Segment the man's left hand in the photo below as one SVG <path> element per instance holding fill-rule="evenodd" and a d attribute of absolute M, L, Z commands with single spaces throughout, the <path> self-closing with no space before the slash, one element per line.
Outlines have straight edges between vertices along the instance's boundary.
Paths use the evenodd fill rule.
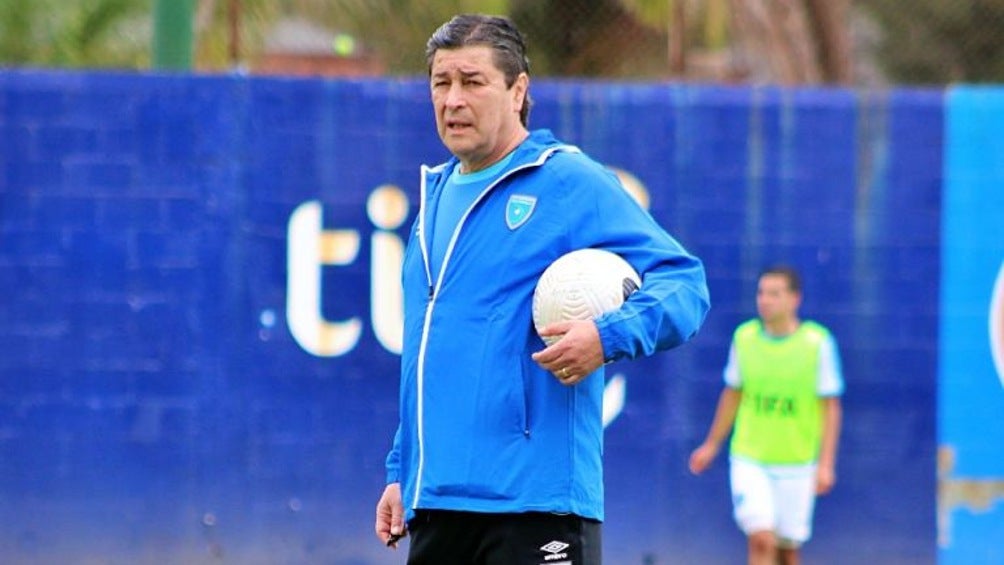
<path fill-rule="evenodd" d="M 816 495 L 824 495 L 829 493 L 833 488 L 836 482 L 836 475 L 832 466 L 824 465 L 821 464 L 817 469 L 816 476 Z"/>
<path fill-rule="evenodd" d="M 552 324 L 541 328 L 539 333 L 543 337 L 560 336 L 560 339 L 544 349 L 533 354 L 531 358 L 543 368 L 553 373 L 563 385 L 575 385 L 604 364 L 603 350 L 597 327 L 592 320 L 577 320 Z"/>

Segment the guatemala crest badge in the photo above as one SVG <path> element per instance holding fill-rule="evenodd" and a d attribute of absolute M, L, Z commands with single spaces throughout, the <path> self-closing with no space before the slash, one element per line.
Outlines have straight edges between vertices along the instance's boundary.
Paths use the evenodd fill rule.
<path fill-rule="evenodd" d="M 510 230 L 514 230 L 519 227 L 527 221 L 533 212 L 537 199 L 536 197 L 514 194 L 509 199 L 506 208 L 505 218 L 506 224 Z"/>

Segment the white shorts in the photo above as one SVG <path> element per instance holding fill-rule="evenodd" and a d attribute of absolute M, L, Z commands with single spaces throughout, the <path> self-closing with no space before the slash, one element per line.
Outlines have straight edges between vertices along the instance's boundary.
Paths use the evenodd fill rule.
<path fill-rule="evenodd" d="M 791 548 L 798 547 L 810 538 L 815 498 L 816 464 L 794 465 L 765 465 L 733 456 L 730 460 L 730 479 L 735 519 L 739 527 L 747 536 L 755 532 L 764 531 L 773 531 L 780 546 Z"/>

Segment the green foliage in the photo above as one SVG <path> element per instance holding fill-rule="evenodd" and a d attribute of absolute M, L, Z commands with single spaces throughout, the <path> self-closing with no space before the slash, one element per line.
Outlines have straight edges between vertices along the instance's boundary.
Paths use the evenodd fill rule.
<path fill-rule="evenodd" d="M 33 10 L 31 3 L 14 0 L 0 0 L 0 42 L 0 62 L 9 63 L 16 63 L 29 61 L 31 54 L 31 18 Z"/>
<path fill-rule="evenodd" d="M 665 29 L 674 18 L 677 7 L 682 3 L 687 31 L 687 44 L 692 47 L 701 47 L 717 49 L 727 47 L 726 43 L 729 25 L 729 0 L 620 0 L 621 4 L 641 21 L 654 28 Z"/>
<path fill-rule="evenodd" d="M 367 49 L 375 53 L 386 62 L 389 72 L 397 74 L 424 74 L 426 70 L 424 56 L 424 47 L 428 38 L 439 26 L 458 13 L 484 13 L 506 15 L 509 10 L 509 0 L 286 0 L 283 5 L 287 13 L 301 15 L 337 31 L 351 34 Z"/>
<path fill-rule="evenodd" d="M 879 53 L 880 62 L 891 82 L 914 84 L 943 84 L 953 82 L 1004 82 L 1004 43 L 1001 39 L 1001 32 L 1004 28 L 1004 0 L 911 0 L 908 10 L 900 0 L 859 0 L 860 5 L 880 26 L 882 38 Z"/>
<path fill-rule="evenodd" d="M 230 0 L 197 0 L 197 10 L 206 5 L 212 9 L 205 22 L 198 22 L 195 31 L 195 67 L 205 70 L 224 70 L 253 59 L 261 51 L 265 36 L 280 16 L 281 8 L 277 0 L 240 0 L 237 20 L 239 23 L 237 53 L 239 61 L 235 61 L 231 52 L 232 42 L 230 4 Z"/>
<path fill-rule="evenodd" d="M 149 44 L 149 23 L 144 17 L 150 11 L 150 0 L 93 0 L 86 2 L 70 0 L 0 0 L 0 63 L 10 65 L 26 65 L 72 67 L 138 67 L 148 60 Z"/>
<path fill-rule="evenodd" d="M 391 74 L 425 74 L 424 46 L 429 34 L 454 14 L 468 12 L 507 14 L 515 18 L 530 38 L 530 58 L 537 76 L 563 73 L 610 76 L 648 72 L 642 61 L 664 66 L 667 31 L 676 7 L 684 6 L 687 22 L 687 46 L 715 50 L 727 47 L 729 0 L 240 0 L 239 56 L 242 62 L 252 63 L 263 50 L 265 36 L 282 16 L 301 16 L 335 32 L 352 35 L 359 46 L 383 61 Z M 942 84 L 953 82 L 1004 82 L 1004 0 L 854 0 L 854 7 L 877 24 L 881 40 L 876 57 L 891 83 Z M 153 0 L 0 0 L 0 65 L 139 68 L 150 66 Z M 202 69 L 225 69 L 233 65 L 230 0 L 196 0 L 200 17 L 195 30 L 195 66 Z M 612 13 L 635 26 L 626 30 L 610 24 Z"/>

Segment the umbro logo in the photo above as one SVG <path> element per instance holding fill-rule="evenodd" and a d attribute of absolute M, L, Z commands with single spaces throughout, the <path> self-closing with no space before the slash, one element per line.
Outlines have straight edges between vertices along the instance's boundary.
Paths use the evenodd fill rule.
<path fill-rule="evenodd" d="M 568 554 L 563 551 L 570 546 L 569 544 L 555 540 L 548 543 L 540 547 L 540 550 L 548 554 L 544 558 L 545 562 L 549 563 L 561 559 L 566 559 Z"/>

